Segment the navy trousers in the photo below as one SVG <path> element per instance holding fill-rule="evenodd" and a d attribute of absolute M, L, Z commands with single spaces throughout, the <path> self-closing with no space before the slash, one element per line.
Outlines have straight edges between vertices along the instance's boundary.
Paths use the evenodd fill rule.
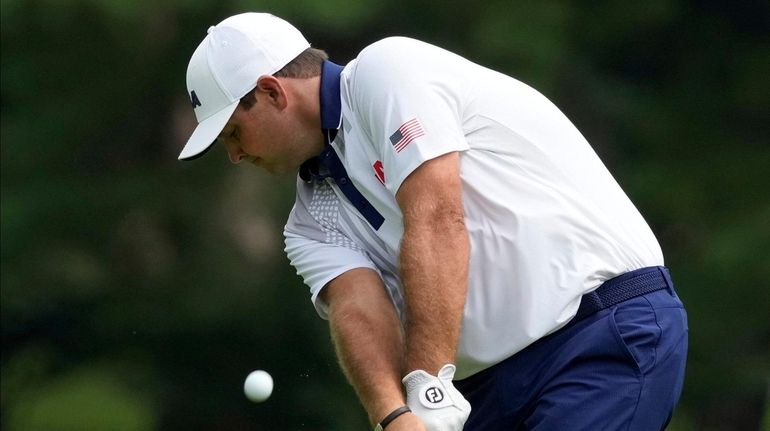
<path fill-rule="evenodd" d="M 669 279 L 666 289 L 642 295 L 601 310 L 581 319 L 538 341 L 500 363 L 466 379 L 455 381 L 456 386 L 472 405 L 472 412 L 463 430 L 471 431 L 522 430 L 612 430 L 647 431 L 665 429 L 682 392 L 686 359 L 688 331 L 686 312 Z"/>

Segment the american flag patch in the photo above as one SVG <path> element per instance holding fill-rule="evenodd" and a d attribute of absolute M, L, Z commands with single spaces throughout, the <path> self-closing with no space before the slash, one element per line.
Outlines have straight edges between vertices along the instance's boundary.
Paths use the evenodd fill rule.
<path fill-rule="evenodd" d="M 415 139 L 424 135 L 425 133 L 423 128 L 419 121 L 415 118 L 403 123 L 394 134 L 389 138 L 394 148 L 397 153 L 404 149 L 405 147 Z"/>

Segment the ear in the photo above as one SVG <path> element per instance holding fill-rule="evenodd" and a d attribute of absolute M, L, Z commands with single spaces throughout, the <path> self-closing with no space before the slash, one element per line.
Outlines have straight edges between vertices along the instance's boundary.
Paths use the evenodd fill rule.
<path fill-rule="evenodd" d="M 268 103 L 276 105 L 280 110 L 286 107 L 288 103 L 288 95 L 286 87 L 281 82 L 278 78 L 270 75 L 263 75 L 258 79 L 256 88 L 258 93 L 263 96 Z"/>

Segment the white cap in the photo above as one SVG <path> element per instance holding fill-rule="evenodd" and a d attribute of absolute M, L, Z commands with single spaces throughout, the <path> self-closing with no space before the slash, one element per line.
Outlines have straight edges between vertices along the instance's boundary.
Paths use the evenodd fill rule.
<path fill-rule="evenodd" d="M 241 98 L 254 88 L 259 77 L 276 73 L 310 46 L 299 30 L 284 20 L 267 13 L 242 13 L 228 18 L 209 29 L 207 35 L 192 55 L 187 70 L 187 82 L 188 94 L 197 119 L 198 125 L 179 156 L 180 160 L 190 159 L 200 155 L 211 146 L 230 118 Z"/>

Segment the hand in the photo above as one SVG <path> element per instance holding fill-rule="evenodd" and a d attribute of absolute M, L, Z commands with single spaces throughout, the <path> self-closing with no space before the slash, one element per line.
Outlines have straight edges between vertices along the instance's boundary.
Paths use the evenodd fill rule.
<path fill-rule="evenodd" d="M 402 381 L 406 388 L 407 404 L 415 415 L 419 417 L 423 422 L 427 431 L 461 431 L 465 422 L 470 414 L 471 408 L 470 404 L 454 386 L 452 382 L 456 367 L 450 363 L 442 367 L 437 376 L 433 376 L 422 370 L 415 370 L 404 377 Z"/>

